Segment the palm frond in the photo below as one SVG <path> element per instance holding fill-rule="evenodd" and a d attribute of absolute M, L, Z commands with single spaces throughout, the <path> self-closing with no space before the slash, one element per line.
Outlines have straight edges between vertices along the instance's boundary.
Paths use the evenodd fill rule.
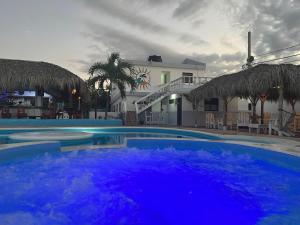
<path fill-rule="evenodd" d="M 105 69 L 105 64 L 104 64 L 100 62 L 97 62 L 93 64 L 89 69 L 88 73 L 93 76 L 95 73 L 102 73 L 100 72 L 105 71 L 106 67 Z"/>
<path fill-rule="evenodd" d="M 102 88 L 103 84 L 106 80 L 110 80 L 111 84 L 116 84 L 121 94 L 122 98 L 125 97 L 126 93 L 126 85 L 127 85 L 133 89 L 134 89 L 136 84 L 134 79 L 131 75 L 133 71 L 133 66 L 129 63 L 124 61 L 120 58 L 119 53 L 112 53 L 108 58 L 107 63 L 101 63 L 99 62 L 92 65 L 89 71 L 89 73 L 95 76 L 95 79 L 91 79 L 91 82 L 99 82 L 100 87 Z M 119 62 L 116 66 L 115 61 Z"/>

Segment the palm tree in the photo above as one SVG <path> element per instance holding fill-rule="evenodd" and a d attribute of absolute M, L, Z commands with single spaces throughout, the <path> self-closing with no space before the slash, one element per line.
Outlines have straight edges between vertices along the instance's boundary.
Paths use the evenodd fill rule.
<path fill-rule="evenodd" d="M 120 92 L 122 98 L 126 98 L 126 85 L 128 85 L 131 89 L 135 89 L 136 85 L 134 78 L 131 75 L 134 69 L 131 64 L 124 61 L 120 58 L 119 53 L 112 53 L 108 58 L 107 63 L 96 62 L 90 67 L 89 72 L 91 76 L 89 82 L 95 85 L 97 83 L 99 84 L 99 88 L 104 90 L 106 93 L 106 102 L 105 119 L 107 119 L 107 111 L 108 113 L 110 95 L 112 90 L 112 86 L 115 85 L 117 86 Z"/>
<path fill-rule="evenodd" d="M 86 82 L 88 89 L 91 100 L 91 103 L 90 101 L 89 106 L 94 108 L 94 116 L 96 120 L 97 118 L 97 107 L 98 103 L 101 103 L 107 99 L 102 99 L 105 98 L 104 91 L 99 89 L 95 87 L 95 84 L 91 82 L 91 76 Z M 101 104 L 101 108 L 103 105 L 104 104 Z"/>

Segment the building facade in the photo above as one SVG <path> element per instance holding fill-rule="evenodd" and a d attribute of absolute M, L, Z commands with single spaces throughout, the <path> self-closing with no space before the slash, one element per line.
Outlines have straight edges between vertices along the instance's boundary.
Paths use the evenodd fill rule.
<path fill-rule="evenodd" d="M 163 125 L 171 125 L 175 126 L 179 125 L 190 126 L 194 125 L 195 119 L 190 115 L 194 114 L 193 103 L 189 101 L 187 96 L 191 90 L 210 80 L 212 78 L 205 76 L 206 64 L 188 59 L 186 59 L 180 64 L 174 64 L 162 62 L 161 58 L 153 62 L 149 56 L 150 60 L 146 61 L 137 61 L 133 60 L 128 62 L 134 66 L 134 76 L 137 87 L 135 90 L 130 90 L 127 86 L 126 94 L 126 98 L 122 99 L 117 88 L 113 86 L 111 101 L 112 111 L 124 114 L 127 123 L 132 122 L 136 124 Z"/>

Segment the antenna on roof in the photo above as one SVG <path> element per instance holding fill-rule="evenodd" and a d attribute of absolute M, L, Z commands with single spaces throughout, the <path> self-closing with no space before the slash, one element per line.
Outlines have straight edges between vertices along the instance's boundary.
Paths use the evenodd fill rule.
<path fill-rule="evenodd" d="M 251 33 L 249 30 L 248 35 L 248 55 L 247 59 L 246 64 L 242 66 L 243 69 L 247 69 L 253 66 L 252 65 L 252 64 L 254 60 L 254 58 L 251 54 Z"/>

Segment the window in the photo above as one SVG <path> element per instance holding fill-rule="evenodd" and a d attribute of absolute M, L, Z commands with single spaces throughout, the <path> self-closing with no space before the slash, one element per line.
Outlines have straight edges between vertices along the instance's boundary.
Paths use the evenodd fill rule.
<path fill-rule="evenodd" d="M 170 72 L 168 71 L 163 71 L 161 74 L 161 84 L 166 84 L 170 82 Z"/>
<path fill-rule="evenodd" d="M 210 99 L 205 99 L 204 103 L 204 107 L 205 111 L 218 111 L 219 102 L 218 98 L 208 98 Z"/>
<path fill-rule="evenodd" d="M 189 83 L 193 83 L 193 73 L 187 73 L 183 72 L 182 75 L 184 83 L 191 84 Z"/>

